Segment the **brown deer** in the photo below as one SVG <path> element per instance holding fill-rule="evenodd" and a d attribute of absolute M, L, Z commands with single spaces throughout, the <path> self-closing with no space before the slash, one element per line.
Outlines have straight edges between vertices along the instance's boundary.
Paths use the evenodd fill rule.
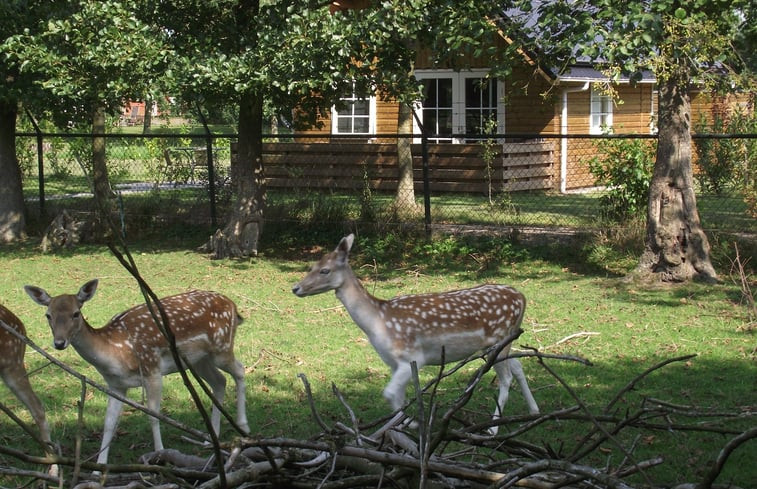
<path fill-rule="evenodd" d="M 95 329 L 88 324 L 81 311 L 82 305 L 94 296 L 98 283 L 96 279 L 84 284 L 76 295 L 64 294 L 53 297 L 39 287 L 25 285 L 25 290 L 36 303 L 47 307 L 46 315 L 53 334 L 55 349 L 63 350 L 71 344 L 81 356 L 98 370 L 112 391 L 123 396 L 129 388 L 142 386 L 145 390 L 148 408 L 156 412 L 160 410 L 163 376 L 178 371 L 167 340 L 144 303 L 114 316 L 103 328 Z M 207 291 L 194 290 L 160 299 L 168 321 L 168 326 L 174 334 L 178 351 L 192 367 L 209 385 L 217 401 L 221 403 L 224 397 L 226 380 L 220 369 L 230 374 L 236 382 L 237 412 L 237 424 L 242 430 L 249 431 L 246 413 L 244 367 L 234 356 L 234 340 L 237 327 L 241 320 L 234 302 L 221 294 Z M 123 403 L 114 397 L 108 397 L 101 447 L 97 461 L 105 465 Z M 155 450 L 162 450 L 163 446 L 158 418 L 150 417 Z M 220 412 L 214 404 L 211 417 L 213 430 L 218 434 L 220 427 Z"/>
<path fill-rule="evenodd" d="M 524 295 L 513 288 L 503 285 L 482 285 L 472 288 L 446 292 L 399 296 L 385 300 L 374 297 L 366 291 L 351 268 L 347 259 L 355 237 L 351 234 L 342 239 L 334 251 L 321 258 L 301 281 L 292 287 L 293 293 L 300 297 L 308 296 L 334 290 L 337 298 L 342 302 L 353 320 L 365 333 L 382 360 L 390 367 L 393 376 L 382 394 L 394 410 L 400 410 L 404 404 L 406 386 L 411 377 L 411 363 L 416 362 L 418 369 L 424 366 L 459 361 L 495 345 L 520 327 L 526 304 Z M 498 418 L 508 398 L 510 385 L 515 374 L 531 413 L 538 413 L 538 407 L 530 391 L 520 363 L 517 359 L 507 358 L 510 348 L 508 344 L 499 354 L 503 361 L 495 363 L 494 368 L 499 379 L 499 393 L 494 418 Z M 498 431 L 495 425 L 489 430 L 493 434 Z"/>
<path fill-rule="evenodd" d="M 40 400 L 31 387 L 24 364 L 26 345 L 24 341 L 0 325 L 0 348 L 3 353 L 0 357 L 0 376 L 8 387 L 23 404 L 27 407 L 39 429 L 41 440 L 45 443 L 47 451 L 51 443 L 50 429 L 47 422 L 44 408 Z M 27 335 L 23 322 L 4 306 L 0 304 L 0 321 L 21 335 Z"/>

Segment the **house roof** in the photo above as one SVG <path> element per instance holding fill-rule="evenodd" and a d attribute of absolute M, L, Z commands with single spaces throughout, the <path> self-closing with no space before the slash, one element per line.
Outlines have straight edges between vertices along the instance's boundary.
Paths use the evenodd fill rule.
<path fill-rule="evenodd" d="M 593 66 L 586 64 L 576 64 L 568 67 L 565 72 L 555 77 L 558 82 L 585 82 L 587 81 L 604 82 L 611 81 L 609 77 Z M 634 83 L 655 83 L 656 79 L 651 71 L 646 70 L 641 73 L 641 79 L 636 79 Z M 621 83 L 630 83 L 631 77 L 627 74 L 623 74 L 617 81 Z"/>

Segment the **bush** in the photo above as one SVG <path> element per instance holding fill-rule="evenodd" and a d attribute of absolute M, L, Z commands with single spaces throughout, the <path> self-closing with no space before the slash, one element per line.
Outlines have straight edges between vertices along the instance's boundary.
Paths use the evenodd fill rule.
<path fill-rule="evenodd" d="M 703 190 L 720 193 L 729 188 L 737 190 L 743 197 L 750 215 L 757 216 L 757 139 L 739 138 L 740 134 L 757 134 L 757 113 L 737 109 L 729 112 L 713 114 L 713 123 L 709 124 L 703 118 L 697 126 L 697 131 L 701 133 L 728 134 L 733 136 L 721 139 L 709 138 L 698 138 L 694 139 L 698 157 L 697 181 Z"/>
<path fill-rule="evenodd" d="M 613 221 L 624 222 L 643 216 L 646 212 L 650 183 L 654 165 L 654 153 L 655 149 L 652 141 L 645 139 L 617 139 L 608 138 L 599 140 L 596 146 L 599 155 L 589 160 L 589 168 L 591 172 L 597 179 L 597 183 L 608 187 L 607 194 L 601 198 L 601 206 L 604 217 Z"/>

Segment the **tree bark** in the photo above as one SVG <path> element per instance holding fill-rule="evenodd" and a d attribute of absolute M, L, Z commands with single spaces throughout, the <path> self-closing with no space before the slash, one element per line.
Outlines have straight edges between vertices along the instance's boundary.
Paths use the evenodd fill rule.
<path fill-rule="evenodd" d="M 203 249 L 213 254 L 215 259 L 230 258 L 241 258 L 257 255 L 259 239 L 262 233 L 265 202 L 265 186 L 262 153 L 263 98 L 255 93 L 245 93 L 240 101 L 239 122 L 239 136 L 236 159 L 232 158 L 231 173 L 232 183 L 235 189 L 236 199 L 226 226 L 214 234 Z"/>
<path fill-rule="evenodd" d="M 92 131 L 94 135 L 92 141 L 92 154 L 93 162 L 92 169 L 93 173 L 94 195 L 102 205 L 105 211 L 109 211 L 110 207 L 109 203 L 113 194 L 109 180 L 106 159 L 105 137 L 96 135 L 101 135 L 105 133 L 105 110 L 103 106 L 99 106 L 94 110 Z"/>
<path fill-rule="evenodd" d="M 16 143 L 15 132 L 18 107 L 14 101 L 0 102 L 0 242 L 10 242 L 20 240 L 25 238 L 26 219 L 22 187 L 22 177 L 16 154 Z"/>
<path fill-rule="evenodd" d="M 690 120 L 691 114 L 688 84 L 675 76 L 660 85 L 659 98 L 659 130 L 656 160 L 650 188 L 644 252 L 641 256 L 637 272 L 643 275 L 653 275 L 666 282 L 686 281 L 694 278 L 709 281 L 717 281 L 717 275 L 711 263 L 709 242 L 702 228 L 697 208 L 693 182 L 691 133 Z"/>
<path fill-rule="evenodd" d="M 413 170 L 412 138 L 401 138 L 397 139 L 398 161 L 398 185 L 394 202 L 394 210 L 399 215 L 408 215 L 412 216 L 418 214 L 421 209 L 415 200 Z M 398 133 L 401 135 L 407 135 L 412 134 L 413 126 L 412 122 L 413 120 L 412 109 L 407 103 L 400 103 L 398 115 Z"/>
<path fill-rule="evenodd" d="M 150 98 L 145 98 L 145 111 L 143 121 L 143 134 L 149 133 L 151 129 L 152 119 L 152 109 L 155 102 Z"/>

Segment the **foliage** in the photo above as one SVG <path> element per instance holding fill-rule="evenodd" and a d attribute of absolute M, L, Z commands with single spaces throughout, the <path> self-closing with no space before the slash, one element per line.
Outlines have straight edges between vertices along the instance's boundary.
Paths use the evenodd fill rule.
<path fill-rule="evenodd" d="M 338 28 L 350 44 L 346 47 L 352 54 L 353 62 L 345 65 L 343 74 L 349 80 L 355 80 L 359 90 L 412 105 L 421 97 L 420 85 L 413 75 L 417 55 L 423 52 L 428 58 L 429 64 L 459 69 L 464 68 L 465 57 L 461 53 L 489 59 L 493 68 L 492 76 L 502 76 L 510 72 L 513 57 L 517 51 L 511 45 L 497 41 L 501 40 L 497 25 L 490 20 L 501 15 L 501 5 L 495 2 L 414 0 L 410 1 L 391 0 L 384 2 L 372 2 L 368 8 L 341 12 L 337 16 Z"/>
<path fill-rule="evenodd" d="M 720 111 L 713 114 L 713 119 L 710 124 L 703 118 L 697 126 L 697 131 L 703 133 L 735 135 L 728 138 L 710 138 L 706 136 L 694 139 L 697 149 L 699 171 L 696 176 L 699 184 L 704 190 L 714 192 L 719 194 L 730 188 L 734 188 L 742 194 L 751 215 L 757 217 L 757 140 L 746 138 L 738 138 L 740 134 L 757 134 L 757 114 L 737 108 L 733 110 Z"/>
<path fill-rule="evenodd" d="M 598 156 L 589 159 L 589 167 L 591 172 L 597 179 L 597 183 L 607 187 L 607 193 L 601 197 L 601 204 L 604 216 L 609 219 L 622 222 L 642 217 L 645 213 L 648 200 L 649 188 L 654 162 L 654 146 L 649 139 L 624 139 L 603 138 L 596 144 Z"/>
<path fill-rule="evenodd" d="M 44 27 L 36 31 L 26 30 L 7 39 L 4 46 L 4 51 L 10 62 L 22 72 L 37 75 L 35 86 L 59 100 L 49 108 L 63 127 L 73 121 L 90 121 L 94 107 L 104 106 L 115 114 L 126 101 L 158 97 L 152 92 L 161 86 L 158 81 L 169 72 L 167 62 L 172 56 L 165 43 L 166 32 L 138 20 L 126 2 L 81 0 L 68 3 L 68 8 L 38 23 Z"/>
<path fill-rule="evenodd" d="M 652 70 L 659 83 L 674 79 L 688 82 L 694 78 L 711 86 L 724 87 L 730 82 L 743 87 L 751 86 L 754 81 L 753 67 L 743 61 L 752 49 L 743 43 L 734 45 L 733 40 L 748 38 L 754 27 L 748 23 L 754 16 L 754 3 L 747 0 L 726 1 L 722 0 L 704 0 L 683 4 L 676 0 L 665 0 L 656 2 L 636 1 L 619 4 L 611 0 L 592 0 L 541 2 L 521 1 L 511 19 L 534 40 L 542 54 L 553 61 L 555 66 L 566 66 L 580 58 L 598 63 L 615 79 L 625 75 L 638 80 L 643 70 Z"/>

